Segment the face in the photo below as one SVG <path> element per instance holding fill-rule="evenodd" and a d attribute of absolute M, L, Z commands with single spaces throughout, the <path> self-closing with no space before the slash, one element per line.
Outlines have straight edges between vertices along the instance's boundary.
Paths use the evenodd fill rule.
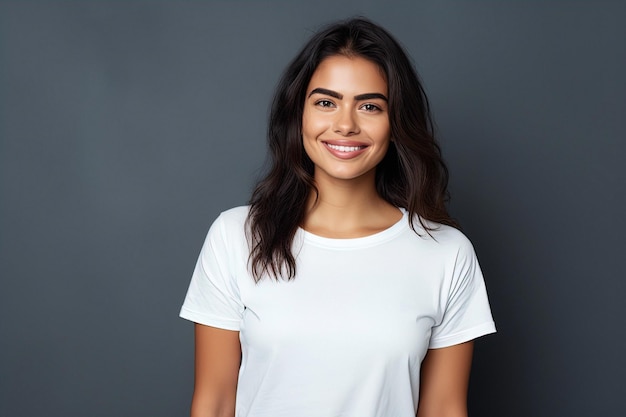
<path fill-rule="evenodd" d="M 339 55 L 329 57 L 321 62 L 314 73 L 307 88 L 302 124 L 302 132 L 304 149 L 315 166 L 315 176 L 316 182 L 327 180 L 351 180 L 369 178 L 374 181 L 376 167 L 386 154 L 390 140 L 390 131 L 387 96 L 388 92 L 387 83 L 378 66 L 370 61 L 360 57 L 347 57 Z"/>

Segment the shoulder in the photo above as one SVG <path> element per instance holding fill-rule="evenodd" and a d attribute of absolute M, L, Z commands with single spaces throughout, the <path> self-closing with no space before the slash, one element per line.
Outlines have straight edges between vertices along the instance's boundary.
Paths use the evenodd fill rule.
<path fill-rule="evenodd" d="M 462 253 L 468 255 L 473 255 L 474 251 L 473 245 L 467 236 L 457 228 L 450 226 L 423 219 L 420 223 L 420 218 L 416 216 L 413 223 L 416 233 L 423 239 L 429 240 L 434 245 L 441 249 L 455 253 Z"/>
<path fill-rule="evenodd" d="M 224 211 L 215 219 L 210 228 L 208 235 L 227 241 L 244 234 L 245 230 L 245 225 L 249 209 L 249 206 L 239 206 Z"/>
<path fill-rule="evenodd" d="M 238 206 L 221 212 L 215 221 L 212 227 L 217 227 L 221 229 L 225 229 L 229 231 L 238 230 L 243 230 L 245 225 L 249 210 L 249 206 Z"/>
<path fill-rule="evenodd" d="M 239 206 L 224 211 L 220 214 L 217 220 L 225 224 L 229 224 L 233 225 L 244 224 L 247 218 L 249 211 L 249 206 Z"/>

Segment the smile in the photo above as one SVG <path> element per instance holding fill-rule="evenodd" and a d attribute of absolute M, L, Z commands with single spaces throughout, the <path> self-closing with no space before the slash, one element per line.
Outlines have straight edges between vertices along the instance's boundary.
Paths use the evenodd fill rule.
<path fill-rule="evenodd" d="M 354 152 L 363 149 L 364 149 L 368 146 L 363 145 L 359 146 L 352 146 L 334 145 L 329 143 L 325 143 L 326 146 L 334 150 L 341 152 Z"/>

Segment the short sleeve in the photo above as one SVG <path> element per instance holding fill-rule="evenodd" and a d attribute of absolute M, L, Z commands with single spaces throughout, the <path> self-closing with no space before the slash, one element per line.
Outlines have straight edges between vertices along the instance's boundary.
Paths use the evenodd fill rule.
<path fill-rule="evenodd" d="M 450 267 L 451 277 L 448 282 L 447 289 L 443 295 L 441 302 L 444 307 L 441 321 L 432 330 L 429 348 L 440 348 L 462 343 L 496 331 L 490 308 L 483 276 L 473 247 L 468 239 L 462 236 L 462 241 Z"/>
<path fill-rule="evenodd" d="M 205 240 L 195 267 L 187 293 L 179 317 L 201 324 L 229 330 L 239 330 L 241 318 L 244 308 L 240 298 L 239 290 L 229 255 L 232 251 L 228 241 L 228 237 L 223 213 L 212 225 Z"/>

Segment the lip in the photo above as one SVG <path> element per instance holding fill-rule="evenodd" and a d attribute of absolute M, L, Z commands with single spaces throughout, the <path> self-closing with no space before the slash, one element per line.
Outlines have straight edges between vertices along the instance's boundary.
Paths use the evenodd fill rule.
<path fill-rule="evenodd" d="M 322 142 L 325 148 L 334 156 L 340 159 L 345 159 L 345 160 L 354 158 L 365 152 L 369 145 L 364 143 L 355 141 L 337 140 L 324 140 Z"/>

